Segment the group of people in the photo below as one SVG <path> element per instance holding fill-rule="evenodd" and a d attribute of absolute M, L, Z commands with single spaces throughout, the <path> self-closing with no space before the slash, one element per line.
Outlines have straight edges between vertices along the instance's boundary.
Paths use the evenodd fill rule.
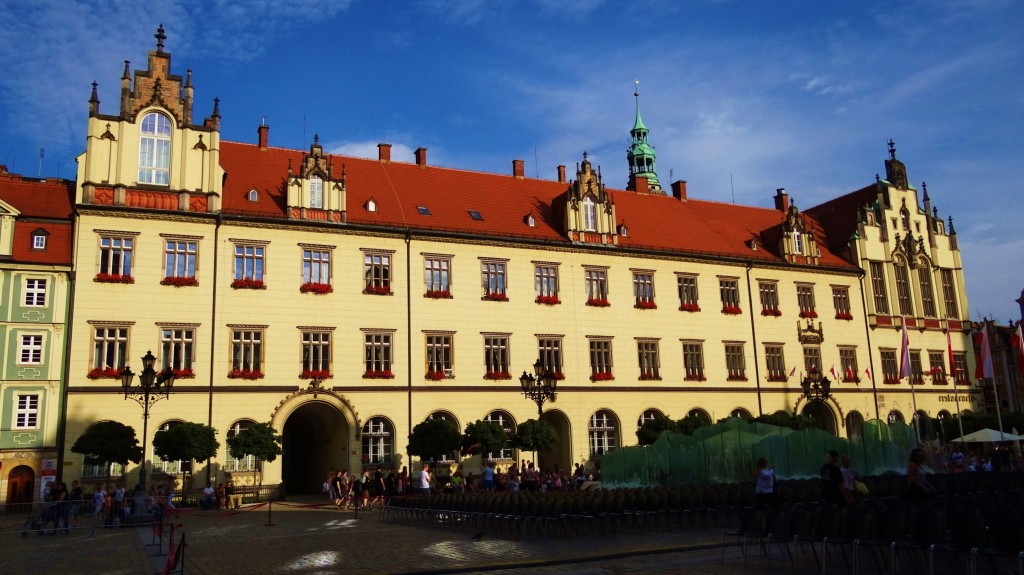
<path fill-rule="evenodd" d="M 222 482 L 217 484 L 216 489 L 209 480 L 203 490 L 203 494 L 200 500 L 200 504 L 203 509 L 237 509 L 241 507 L 242 498 L 241 494 L 237 493 L 232 481 L 228 480 L 226 484 Z"/>
<path fill-rule="evenodd" d="M 577 463 L 572 474 L 568 475 L 556 465 L 553 469 L 542 471 L 532 462 L 523 460 L 519 463 L 513 462 L 505 472 L 498 471 L 494 462 L 489 462 L 479 476 L 469 473 L 465 475 L 460 465 L 450 477 L 451 489 L 456 492 L 474 491 L 478 489 L 486 491 L 568 491 L 580 489 L 586 482 L 595 480 L 595 473 L 587 473 L 586 468 Z"/>
<path fill-rule="evenodd" d="M 408 491 L 408 472 L 405 466 L 399 474 L 392 467 L 386 474 L 382 465 L 378 465 L 371 476 L 369 467 L 364 469 L 361 474 L 352 474 L 346 469 L 336 472 L 331 469 L 324 483 L 323 488 L 329 499 L 338 510 L 369 510 L 378 505 L 383 508 L 385 504 L 385 497 L 402 494 Z"/>

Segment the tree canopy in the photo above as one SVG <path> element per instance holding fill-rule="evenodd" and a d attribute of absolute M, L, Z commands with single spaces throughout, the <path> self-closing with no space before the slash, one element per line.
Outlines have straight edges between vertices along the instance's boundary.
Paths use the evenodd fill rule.
<path fill-rule="evenodd" d="M 664 431 L 669 431 L 678 432 L 678 427 L 675 421 L 665 415 L 659 414 L 654 419 L 646 421 L 639 427 L 636 433 L 639 445 L 648 445 L 653 444 Z"/>
<path fill-rule="evenodd" d="M 108 467 L 112 463 L 118 463 L 126 467 L 128 461 L 136 463 L 142 461 L 143 453 L 133 428 L 122 423 L 114 421 L 101 421 L 90 426 L 75 442 L 71 447 L 71 451 L 85 456 L 85 463 L 89 465 L 104 465 Z"/>
<path fill-rule="evenodd" d="M 229 453 L 233 458 L 242 459 L 248 456 L 253 456 L 259 461 L 273 462 L 282 452 L 282 436 L 276 433 L 272 426 L 268 423 L 255 423 L 240 431 L 235 435 L 227 439 Z"/>
<path fill-rule="evenodd" d="M 528 451 L 544 452 L 548 450 L 555 445 L 558 439 L 557 435 L 553 427 L 546 422 L 532 419 L 522 422 L 517 426 L 516 435 L 513 442 L 514 447 Z"/>
<path fill-rule="evenodd" d="M 215 456 L 220 445 L 216 438 L 216 430 L 208 425 L 190 422 L 183 422 L 171 426 L 165 430 L 158 431 L 154 436 L 153 445 L 155 454 L 167 461 L 181 460 L 186 461 L 204 461 Z"/>
<path fill-rule="evenodd" d="M 413 429 L 409 439 L 408 452 L 425 460 L 440 460 L 442 456 L 459 450 L 462 439 L 462 435 L 457 427 L 453 422 L 440 418 L 433 418 L 416 425 Z"/>
<path fill-rule="evenodd" d="M 468 424 L 462 437 L 462 454 L 479 453 L 485 455 L 489 453 L 496 453 L 505 448 L 509 442 L 508 434 L 498 423 L 478 420 Z"/>
<path fill-rule="evenodd" d="M 787 412 L 779 411 L 771 414 L 763 414 L 750 421 L 757 423 L 762 423 L 799 430 L 807 429 L 816 427 L 817 423 L 815 419 L 808 415 L 798 415 Z"/>

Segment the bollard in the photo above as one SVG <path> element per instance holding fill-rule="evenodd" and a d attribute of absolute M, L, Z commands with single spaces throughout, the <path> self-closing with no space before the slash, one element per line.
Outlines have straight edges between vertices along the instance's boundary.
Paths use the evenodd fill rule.
<path fill-rule="evenodd" d="M 269 526 L 274 526 L 274 523 L 272 523 L 272 499 L 268 499 L 268 517 L 266 526 L 271 527 Z"/>

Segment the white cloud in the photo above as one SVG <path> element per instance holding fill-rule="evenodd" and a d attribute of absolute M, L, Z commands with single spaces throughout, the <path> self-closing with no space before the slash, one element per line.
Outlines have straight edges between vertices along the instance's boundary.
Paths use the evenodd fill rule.
<path fill-rule="evenodd" d="M 324 148 L 328 153 L 360 158 L 375 159 L 379 158 L 378 141 L 346 142 L 343 141 L 324 144 Z M 402 144 L 392 144 L 391 149 L 391 160 L 398 162 L 414 162 L 414 149 L 409 146 Z"/>

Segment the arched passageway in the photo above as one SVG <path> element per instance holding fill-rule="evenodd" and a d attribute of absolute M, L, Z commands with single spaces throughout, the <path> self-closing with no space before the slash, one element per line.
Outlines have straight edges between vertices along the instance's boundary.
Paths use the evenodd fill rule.
<path fill-rule="evenodd" d="M 288 494 L 319 493 L 328 471 L 332 469 L 336 470 L 348 468 L 351 434 L 343 414 L 332 405 L 317 401 L 311 401 L 292 411 L 284 425 L 282 451 L 282 479 Z"/>

